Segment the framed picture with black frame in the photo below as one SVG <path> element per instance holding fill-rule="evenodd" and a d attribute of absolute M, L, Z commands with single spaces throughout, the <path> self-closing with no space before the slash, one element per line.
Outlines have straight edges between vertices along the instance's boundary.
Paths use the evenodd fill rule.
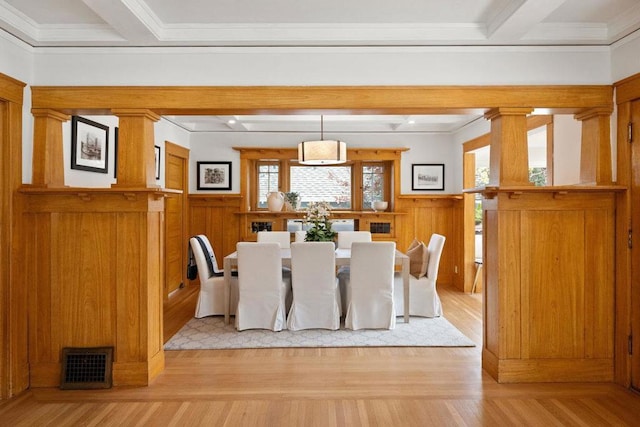
<path fill-rule="evenodd" d="M 156 145 L 155 147 L 154 145 L 155 151 L 155 176 L 156 180 L 160 179 L 160 169 L 161 151 L 161 147 Z"/>
<path fill-rule="evenodd" d="M 445 185 L 444 164 L 412 164 L 412 190 L 437 191 L 444 191 Z"/>
<path fill-rule="evenodd" d="M 81 170 L 100 173 L 108 173 L 108 147 L 109 127 L 91 120 L 77 116 L 72 116 L 72 123 L 71 160 L 71 169 Z"/>
<path fill-rule="evenodd" d="M 197 190 L 231 190 L 231 182 L 232 162 L 202 161 L 197 163 Z"/>

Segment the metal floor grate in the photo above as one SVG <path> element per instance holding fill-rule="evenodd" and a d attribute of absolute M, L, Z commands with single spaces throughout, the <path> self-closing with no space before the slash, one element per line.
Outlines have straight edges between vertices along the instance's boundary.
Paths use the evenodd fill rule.
<path fill-rule="evenodd" d="M 112 384 L 112 365 L 113 347 L 101 347 L 99 348 L 63 348 L 62 353 L 62 371 L 60 389 L 88 389 L 111 388 Z"/>

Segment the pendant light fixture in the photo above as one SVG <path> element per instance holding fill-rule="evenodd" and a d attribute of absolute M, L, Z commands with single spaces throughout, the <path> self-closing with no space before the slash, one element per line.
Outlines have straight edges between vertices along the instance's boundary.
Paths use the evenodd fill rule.
<path fill-rule="evenodd" d="M 321 136 L 320 140 L 304 141 L 298 144 L 298 157 L 299 163 L 306 165 L 328 165 L 345 163 L 347 160 L 347 154 L 346 143 L 338 140 L 323 140 L 323 117 L 321 114 Z"/>

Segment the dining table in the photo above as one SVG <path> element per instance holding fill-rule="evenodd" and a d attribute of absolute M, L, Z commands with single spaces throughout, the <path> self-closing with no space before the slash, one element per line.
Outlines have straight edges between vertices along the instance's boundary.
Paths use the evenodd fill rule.
<path fill-rule="evenodd" d="M 404 322 L 409 324 L 410 314 L 410 282 L 409 278 L 410 270 L 409 256 L 396 249 L 394 260 L 395 265 L 400 266 L 404 292 Z M 230 320 L 230 295 L 232 271 L 237 268 L 238 260 L 237 251 L 225 256 L 223 261 L 224 277 L 224 318 L 225 324 L 229 324 Z M 351 249 L 345 248 L 337 248 L 335 252 L 336 267 L 347 266 L 350 264 L 351 256 Z M 282 248 L 280 251 L 282 265 L 286 267 L 291 267 L 291 248 Z"/>

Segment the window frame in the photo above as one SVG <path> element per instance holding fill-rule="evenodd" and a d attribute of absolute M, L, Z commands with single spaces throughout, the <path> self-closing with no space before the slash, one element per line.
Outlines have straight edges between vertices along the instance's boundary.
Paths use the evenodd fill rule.
<path fill-rule="evenodd" d="M 348 161 L 338 166 L 346 166 L 351 168 L 351 211 L 374 211 L 370 208 L 364 209 L 364 168 L 368 166 L 380 166 L 384 168 L 383 177 L 383 200 L 390 201 L 391 191 L 392 173 L 393 161 L 385 160 L 359 160 L 355 161 Z M 286 192 L 290 190 L 291 166 L 301 166 L 297 160 L 285 159 L 257 159 L 253 162 L 251 182 L 249 186 L 252 201 L 251 205 L 251 209 L 258 211 L 264 211 L 268 208 L 258 206 L 259 198 L 259 166 L 279 164 L 278 181 L 278 191 Z M 317 165 L 316 167 L 331 167 L 336 165 Z M 340 208 L 335 211 L 345 211 Z"/>

